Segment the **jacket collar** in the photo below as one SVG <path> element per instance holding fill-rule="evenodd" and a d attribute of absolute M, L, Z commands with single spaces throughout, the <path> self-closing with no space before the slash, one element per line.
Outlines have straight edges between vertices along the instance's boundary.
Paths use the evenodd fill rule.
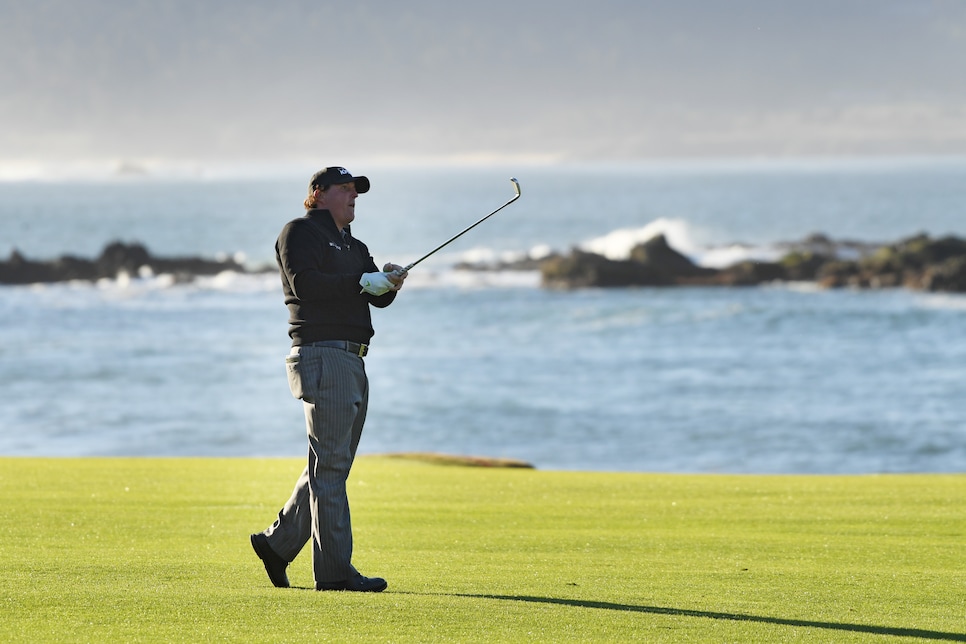
<path fill-rule="evenodd" d="M 319 224 L 328 231 L 336 235 L 340 234 L 338 229 L 330 212 L 326 209 L 309 209 L 306 213 L 306 217 L 312 221 Z M 346 225 L 343 229 L 345 233 L 351 235 L 351 225 Z"/>

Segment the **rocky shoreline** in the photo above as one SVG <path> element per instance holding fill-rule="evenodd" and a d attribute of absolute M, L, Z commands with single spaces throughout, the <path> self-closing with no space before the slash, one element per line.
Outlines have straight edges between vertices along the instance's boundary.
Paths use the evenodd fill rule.
<path fill-rule="evenodd" d="M 589 287 L 676 286 L 752 286 L 772 282 L 813 282 L 824 288 L 851 288 L 866 289 L 898 287 L 937 292 L 966 292 L 966 240 L 951 236 L 936 238 L 921 234 L 890 244 L 874 244 L 846 241 L 835 241 L 821 234 L 815 234 L 803 240 L 779 245 L 785 253 L 778 261 L 742 261 L 721 269 L 701 267 L 670 246 L 664 236 L 660 235 L 634 247 L 627 260 L 614 260 L 597 254 L 575 249 L 566 254 L 555 253 L 540 259 L 530 259 L 493 266 L 463 264 L 460 268 L 475 270 L 539 270 L 544 288 L 568 289 Z"/>
<path fill-rule="evenodd" d="M 183 257 L 165 258 L 153 256 L 144 245 L 137 243 L 125 243 L 117 241 L 108 244 L 96 259 L 87 259 L 69 255 L 63 255 L 53 260 L 41 261 L 28 259 L 15 249 L 7 261 L 0 261 L 0 284 L 15 285 L 62 282 L 78 280 L 93 282 L 102 279 L 116 279 L 119 275 L 168 274 L 173 275 L 177 281 L 189 281 L 200 275 L 213 275 L 224 271 L 249 272 L 242 264 L 233 259 L 214 260 L 197 257 Z"/>
<path fill-rule="evenodd" d="M 778 245 L 785 254 L 775 262 L 746 260 L 720 269 L 702 267 L 670 246 L 662 234 L 632 248 L 627 260 L 615 260 L 576 248 L 567 253 L 554 253 L 539 259 L 530 258 L 497 264 L 459 264 L 457 270 L 538 270 L 543 287 L 557 289 L 605 287 L 753 286 L 771 282 L 813 282 L 824 288 L 903 288 L 936 292 L 966 292 L 966 240 L 951 236 L 935 238 L 922 233 L 887 245 L 848 241 L 835 241 L 821 234 L 816 234 L 798 242 L 788 242 Z M 113 279 L 121 275 L 168 274 L 183 282 L 199 276 L 229 271 L 244 273 L 271 270 L 275 267 L 250 270 L 233 258 L 214 260 L 195 256 L 166 258 L 152 255 L 143 244 L 114 241 L 108 244 L 96 259 L 87 259 L 69 255 L 46 261 L 28 259 L 15 249 L 7 261 L 0 261 L 0 284 L 11 285 Z"/>

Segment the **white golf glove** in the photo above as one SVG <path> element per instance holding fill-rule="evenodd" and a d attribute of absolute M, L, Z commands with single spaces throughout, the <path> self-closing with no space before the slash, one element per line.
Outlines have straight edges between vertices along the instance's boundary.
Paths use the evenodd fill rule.
<path fill-rule="evenodd" d="M 391 290 L 394 286 L 385 273 L 382 272 L 364 273 L 359 282 L 362 287 L 362 291 L 376 296 L 380 296 Z"/>

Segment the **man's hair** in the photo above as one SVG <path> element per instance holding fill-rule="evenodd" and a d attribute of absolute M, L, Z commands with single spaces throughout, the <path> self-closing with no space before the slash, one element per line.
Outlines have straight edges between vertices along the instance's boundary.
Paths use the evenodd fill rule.
<path fill-rule="evenodd" d="M 305 209 L 312 209 L 318 207 L 317 198 L 314 190 L 306 198 L 303 203 Z M 323 187 L 318 188 L 323 192 L 329 189 L 330 186 Z"/>

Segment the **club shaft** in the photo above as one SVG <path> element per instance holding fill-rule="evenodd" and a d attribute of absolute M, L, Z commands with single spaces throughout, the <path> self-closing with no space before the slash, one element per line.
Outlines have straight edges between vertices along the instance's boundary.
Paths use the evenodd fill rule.
<path fill-rule="evenodd" d="M 434 254 L 485 221 L 505 208 L 520 198 L 521 192 L 519 184 L 515 178 L 510 180 L 512 181 L 516 193 L 514 197 L 498 208 L 466 228 L 438 246 L 428 253 L 405 267 L 403 271 L 408 271 L 421 262 Z"/>

